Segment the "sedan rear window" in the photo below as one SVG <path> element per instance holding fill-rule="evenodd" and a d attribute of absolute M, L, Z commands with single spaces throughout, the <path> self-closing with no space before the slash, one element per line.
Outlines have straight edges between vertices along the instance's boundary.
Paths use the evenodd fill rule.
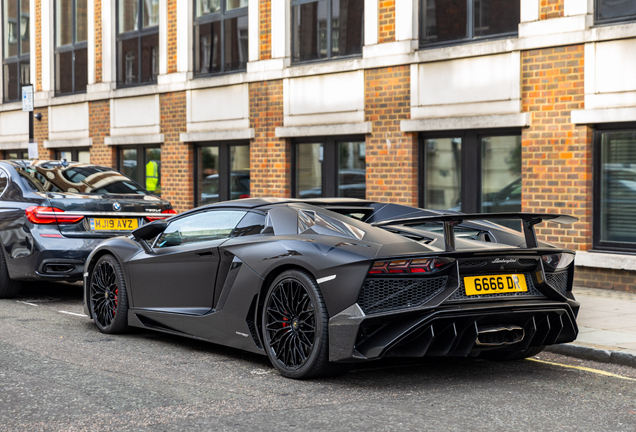
<path fill-rule="evenodd" d="M 38 191 L 91 194 L 133 194 L 150 195 L 147 191 L 134 181 L 119 172 L 107 167 L 85 164 L 66 164 L 54 162 L 39 163 L 35 162 L 30 165 L 21 165 L 15 167 L 19 174 L 24 177 L 27 182 Z"/>

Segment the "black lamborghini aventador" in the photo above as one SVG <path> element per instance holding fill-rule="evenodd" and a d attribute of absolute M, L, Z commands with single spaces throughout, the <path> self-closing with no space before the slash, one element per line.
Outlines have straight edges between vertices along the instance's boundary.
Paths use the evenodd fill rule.
<path fill-rule="evenodd" d="M 85 311 L 103 333 L 120 333 L 133 326 L 201 339 L 266 355 L 283 375 L 297 379 L 339 373 L 351 363 L 388 357 L 471 356 L 501 360 L 522 358 L 538 354 L 545 346 L 574 340 L 578 332 L 576 317 L 579 307 L 572 294 L 574 252 L 536 241 L 533 226 L 543 221 L 570 224 L 577 218 L 552 214 L 503 213 L 497 214 L 449 214 L 398 205 L 351 199 L 302 199 L 242 199 L 201 207 L 163 221 L 157 221 L 136 229 L 130 236 L 112 238 L 101 243 L 88 257 L 84 279 Z M 484 220 L 517 219 L 523 233 Z"/>

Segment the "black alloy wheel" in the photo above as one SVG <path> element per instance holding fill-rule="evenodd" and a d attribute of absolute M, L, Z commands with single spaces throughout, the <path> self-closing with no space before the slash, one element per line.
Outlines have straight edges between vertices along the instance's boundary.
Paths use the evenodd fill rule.
<path fill-rule="evenodd" d="M 305 272 L 297 270 L 290 270 L 282 273 L 271 284 L 264 302 L 262 331 L 268 357 L 281 374 L 290 378 L 303 379 L 339 373 L 340 368 L 328 362 L 328 317 L 321 294 L 314 278 Z"/>
<path fill-rule="evenodd" d="M 93 269 L 90 278 L 90 309 L 96 325 L 101 332 L 111 334 L 124 332 L 128 329 L 127 320 L 127 313 L 128 307 L 127 298 L 127 294 L 121 267 L 115 257 L 111 255 L 104 255 L 98 260 Z"/>

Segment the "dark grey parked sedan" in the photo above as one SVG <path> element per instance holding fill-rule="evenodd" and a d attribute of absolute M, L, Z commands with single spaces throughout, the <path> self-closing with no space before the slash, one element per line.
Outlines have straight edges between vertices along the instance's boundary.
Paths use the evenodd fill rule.
<path fill-rule="evenodd" d="M 85 261 L 90 252 L 104 239 L 127 233 L 148 222 L 169 217 L 176 213 L 172 208 L 170 202 L 153 195 L 132 180 L 111 168 L 89 164 L 61 161 L 0 161 L 0 299 L 15 296 L 19 291 L 21 280 L 55 280 L 76 281 L 82 279 Z"/>

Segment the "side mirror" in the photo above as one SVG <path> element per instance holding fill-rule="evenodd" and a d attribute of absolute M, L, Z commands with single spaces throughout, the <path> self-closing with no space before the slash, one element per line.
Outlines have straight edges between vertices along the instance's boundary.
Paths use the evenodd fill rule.
<path fill-rule="evenodd" d="M 155 237 L 163 232 L 167 228 L 168 224 L 165 220 L 158 220 L 153 222 L 146 224 L 132 231 L 132 234 L 135 239 L 139 241 L 144 241 L 149 240 Z"/>

